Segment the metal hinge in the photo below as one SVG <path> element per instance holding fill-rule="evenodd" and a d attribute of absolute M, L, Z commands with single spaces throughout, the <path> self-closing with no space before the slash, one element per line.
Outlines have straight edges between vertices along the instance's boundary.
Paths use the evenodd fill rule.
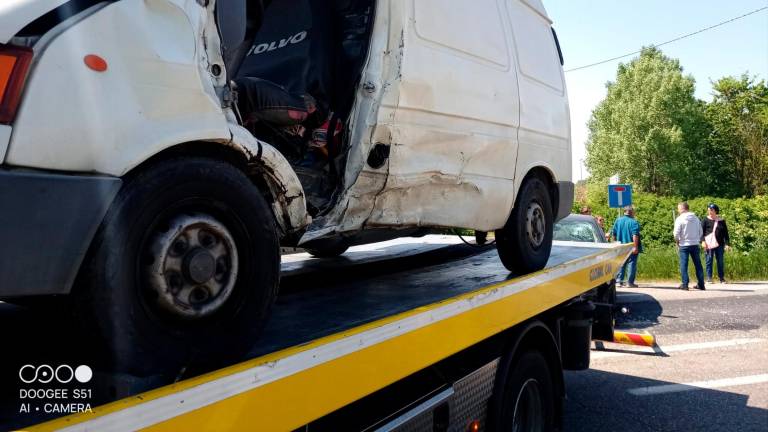
<path fill-rule="evenodd" d="M 221 93 L 222 107 L 227 108 L 235 106 L 237 102 L 237 90 L 230 85 L 223 87 Z"/>

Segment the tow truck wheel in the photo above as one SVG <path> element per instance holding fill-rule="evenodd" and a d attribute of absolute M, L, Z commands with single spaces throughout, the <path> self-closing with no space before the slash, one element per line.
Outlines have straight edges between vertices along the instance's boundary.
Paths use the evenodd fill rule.
<path fill-rule="evenodd" d="M 263 326 L 276 295 L 279 278 L 279 248 L 274 218 L 264 198 L 245 175 L 231 164 L 204 158 L 187 157 L 161 161 L 127 179 L 101 227 L 89 254 L 76 301 L 86 328 L 91 330 L 105 354 L 106 367 L 116 371 L 140 375 L 177 372 L 183 366 L 214 365 L 243 354 L 252 346 Z"/>
<path fill-rule="evenodd" d="M 550 256 L 553 236 L 553 219 L 552 206 L 547 187 L 539 177 L 531 177 L 524 181 L 506 225 L 496 233 L 497 250 L 500 258 L 505 267 L 513 273 L 521 275 L 540 270 L 544 268 Z"/>
<path fill-rule="evenodd" d="M 554 389 L 548 365 L 544 356 L 538 351 L 528 351 L 523 354 L 509 369 L 507 378 L 503 385 L 500 403 L 498 407 L 496 429 L 498 431 L 533 432 L 548 432 L 553 430 L 554 426 L 553 418 L 555 409 Z"/>

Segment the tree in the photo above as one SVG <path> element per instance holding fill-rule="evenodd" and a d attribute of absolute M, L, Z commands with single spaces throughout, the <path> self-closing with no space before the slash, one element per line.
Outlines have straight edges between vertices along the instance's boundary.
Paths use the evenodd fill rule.
<path fill-rule="evenodd" d="M 697 195 L 702 187 L 701 182 L 702 155 L 707 153 L 707 137 L 709 130 L 704 114 L 704 103 L 695 99 L 694 92 L 695 81 L 691 75 L 684 76 L 678 60 L 669 58 L 654 46 L 642 49 L 640 56 L 628 63 L 619 65 L 616 81 L 607 83 L 608 95 L 595 109 L 589 122 L 586 165 L 595 180 L 601 181 L 616 173 L 620 174 L 622 180 L 634 184 L 637 190 L 663 194 Z"/>
<path fill-rule="evenodd" d="M 712 165 L 719 164 L 716 180 L 727 183 L 732 195 L 747 195 L 752 196 L 768 193 L 768 88 L 763 80 L 757 82 L 746 74 L 739 77 L 725 77 L 713 83 L 714 99 L 707 107 L 706 116 L 713 129 L 709 139 L 716 158 Z"/>

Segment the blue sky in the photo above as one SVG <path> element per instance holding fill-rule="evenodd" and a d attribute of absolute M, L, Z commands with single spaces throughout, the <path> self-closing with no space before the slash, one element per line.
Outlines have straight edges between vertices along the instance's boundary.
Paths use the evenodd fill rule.
<path fill-rule="evenodd" d="M 768 5 L 768 0 L 665 0 L 626 1 L 616 0 L 543 0 L 557 31 L 564 56 L 566 70 L 638 50 L 643 46 L 666 41 Z M 711 81 L 729 75 L 740 75 L 746 71 L 763 79 L 768 78 L 768 9 L 758 13 L 662 47 L 662 51 L 668 56 L 679 59 L 685 74 L 690 74 L 696 79 L 696 97 L 707 101 L 711 100 Z M 571 111 L 573 150 L 573 180 L 588 176 L 585 168 L 580 170 L 580 161 L 584 156 L 584 144 L 587 138 L 587 122 L 593 108 L 606 95 L 605 82 L 614 80 L 619 62 L 629 62 L 633 57 L 581 70 L 566 73 Z"/>

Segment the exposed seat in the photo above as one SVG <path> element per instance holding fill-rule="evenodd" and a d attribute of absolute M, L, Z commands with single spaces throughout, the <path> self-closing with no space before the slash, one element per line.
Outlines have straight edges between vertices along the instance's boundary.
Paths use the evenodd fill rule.
<path fill-rule="evenodd" d="M 271 81 L 253 77 L 241 77 L 234 80 L 238 95 L 238 107 L 245 123 L 257 121 L 262 121 L 274 126 L 293 126 L 301 123 L 316 110 L 316 101 L 308 94 L 300 95 L 289 92 L 283 87 Z"/>

